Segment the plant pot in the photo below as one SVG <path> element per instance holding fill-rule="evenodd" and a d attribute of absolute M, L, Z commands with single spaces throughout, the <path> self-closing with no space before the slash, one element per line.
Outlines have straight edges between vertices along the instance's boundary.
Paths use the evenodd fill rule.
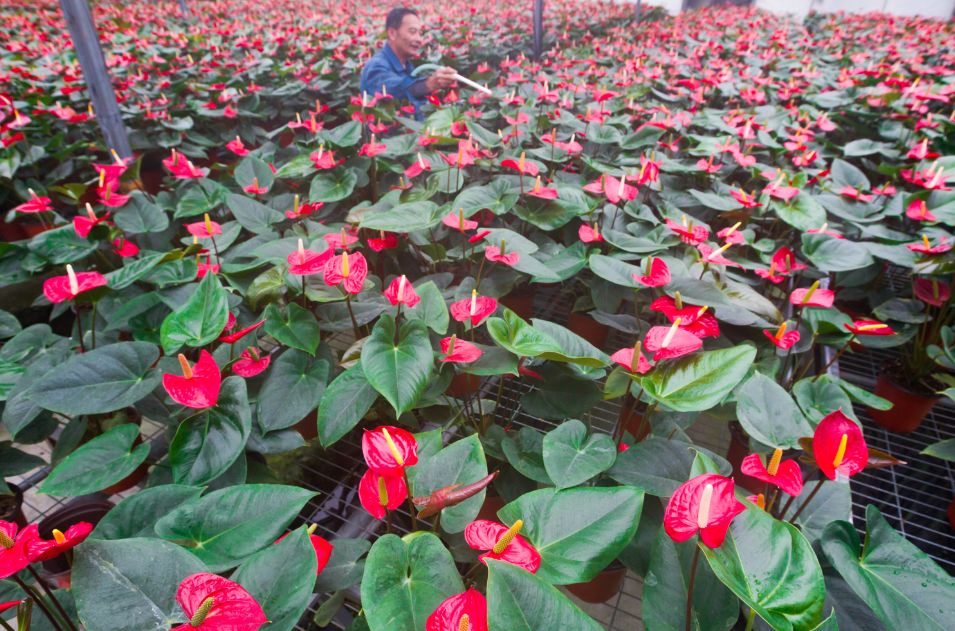
<path fill-rule="evenodd" d="M 583 601 L 589 603 L 602 603 L 616 596 L 621 591 L 627 572 L 627 568 L 615 559 L 610 565 L 598 574 L 595 578 L 588 582 L 566 585 L 567 590 Z"/>
<path fill-rule="evenodd" d="M 734 482 L 755 494 L 762 493 L 766 485 L 762 481 L 742 473 L 740 469 L 743 459 L 750 454 L 749 438 L 738 421 L 731 421 L 729 427 L 731 438 L 726 457 L 732 468 Z"/>
<path fill-rule="evenodd" d="M 7 485 L 14 494 L 7 496 L 0 496 L 0 520 L 5 521 L 13 522 L 22 528 L 28 525 L 22 510 L 23 498 L 23 493 L 20 488 L 13 484 L 8 483 Z"/>
<path fill-rule="evenodd" d="M 302 437 L 307 443 L 317 437 L 318 433 L 317 426 L 317 409 L 311 412 L 299 422 L 292 426 Z"/>
<path fill-rule="evenodd" d="M 137 485 L 145 477 L 149 467 L 148 457 L 144 462 L 137 467 L 131 474 L 114 484 L 99 491 L 107 496 L 114 494 L 123 492 Z M 137 437 L 133 444 L 133 448 L 143 443 L 141 435 Z"/>
<path fill-rule="evenodd" d="M 536 290 L 534 286 L 527 285 L 514 290 L 500 299 L 500 303 L 513 311 L 518 315 L 525 320 L 530 320 L 534 314 L 534 301 Z"/>
<path fill-rule="evenodd" d="M 115 506 L 103 494 L 94 494 L 76 498 L 68 502 L 42 519 L 38 524 L 39 532 L 44 539 L 53 539 L 52 531 L 56 529 L 64 532 L 71 526 L 79 522 L 87 522 L 95 525 Z M 42 562 L 43 572 L 48 580 L 53 583 L 56 588 L 65 589 L 70 587 L 72 551 L 68 551 L 61 555 Z"/>
<path fill-rule="evenodd" d="M 884 368 L 878 376 L 874 394 L 892 402 L 893 407 L 885 411 L 870 409 L 869 413 L 872 419 L 881 426 L 892 431 L 903 433 L 915 431 L 921 424 L 925 417 L 941 398 L 930 394 L 915 392 L 896 383 Z"/>
<path fill-rule="evenodd" d="M 609 327 L 597 321 L 586 313 L 576 312 L 571 312 L 568 318 L 567 324 L 567 328 L 584 339 L 597 348 L 602 349 L 606 342 L 609 332 Z"/>
<path fill-rule="evenodd" d="M 447 394 L 459 399 L 466 399 L 480 390 L 482 380 L 481 376 L 467 373 L 458 373 L 452 379 L 447 389 Z"/>

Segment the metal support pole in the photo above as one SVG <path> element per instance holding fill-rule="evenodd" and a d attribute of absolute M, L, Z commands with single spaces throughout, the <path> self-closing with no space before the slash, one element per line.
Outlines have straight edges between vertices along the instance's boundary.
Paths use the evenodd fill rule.
<path fill-rule="evenodd" d="M 185 15 L 189 15 L 190 11 L 187 5 L 185 0 L 179 0 L 179 5 L 181 12 Z"/>
<path fill-rule="evenodd" d="M 642 15 L 642 0 L 636 0 L 636 6 L 635 19 L 638 24 L 641 21 Z"/>
<path fill-rule="evenodd" d="M 103 133 L 109 149 L 113 149 L 123 158 L 131 157 L 132 153 L 126 129 L 123 123 L 113 87 L 107 70 L 104 56 L 99 41 L 87 0 L 60 0 L 61 6 L 92 102 L 96 118 Z"/>
<path fill-rule="evenodd" d="M 539 61 L 542 53 L 543 29 L 543 0 L 534 0 L 533 13 L 533 51 L 535 60 Z"/>

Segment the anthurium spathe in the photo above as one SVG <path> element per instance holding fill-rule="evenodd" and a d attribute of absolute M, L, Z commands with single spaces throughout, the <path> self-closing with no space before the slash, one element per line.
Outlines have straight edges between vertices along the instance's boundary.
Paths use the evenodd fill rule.
<path fill-rule="evenodd" d="M 394 279 L 383 293 L 386 299 L 393 305 L 403 305 L 411 309 L 420 302 L 420 297 L 416 292 L 411 283 L 404 274 L 399 277 Z"/>
<path fill-rule="evenodd" d="M 855 320 L 851 323 L 845 323 L 844 327 L 855 336 L 884 336 L 895 335 L 895 331 L 888 325 L 875 320 L 860 319 L 862 320 Z"/>
<path fill-rule="evenodd" d="M 221 375 L 220 370 L 211 354 L 202 349 L 198 362 L 191 366 L 184 354 L 178 356 L 183 375 L 177 375 L 164 373 L 162 377 L 163 385 L 168 395 L 179 404 L 192 408 L 201 409 L 212 407 L 217 403 L 221 384 Z"/>
<path fill-rule="evenodd" d="M 86 238 L 95 226 L 101 224 L 109 224 L 109 211 L 105 212 L 102 217 L 97 217 L 90 204 L 86 203 L 86 215 L 79 214 L 73 218 L 73 224 L 76 234 L 82 238 Z"/>
<path fill-rule="evenodd" d="M 29 188 L 30 199 L 27 201 L 13 208 L 14 212 L 30 214 L 53 211 L 51 198 L 37 195 L 35 191 Z"/>
<path fill-rule="evenodd" d="M 173 148 L 171 155 L 162 161 L 163 165 L 178 179 L 196 179 L 204 177 L 208 174 L 209 170 L 197 168 L 191 161 Z"/>
<path fill-rule="evenodd" d="M 425 631 L 487 631 L 487 601 L 483 594 L 472 587 L 466 591 L 449 597 L 442 602 L 427 619 Z"/>
<path fill-rule="evenodd" d="M 38 539 L 29 543 L 28 547 L 28 553 L 32 561 L 43 561 L 51 559 L 82 543 L 90 534 L 94 528 L 93 524 L 86 522 L 79 522 L 70 526 L 65 533 L 57 529 L 52 530 L 53 541 Z"/>
<path fill-rule="evenodd" d="M 523 525 L 523 520 L 518 520 L 510 527 L 488 520 L 477 520 L 468 524 L 464 532 L 465 540 L 472 549 L 488 551 L 478 556 L 483 563 L 488 558 L 504 561 L 522 568 L 534 574 L 540 566 L 541 560 L 540 555 L 534 546 L 518 533 Z"/>
<path fill-rule="evenodd" d="M 720 331 L 718 322 L 708 306 L 689 305 L 682 302 L 679 292 L 675 292 L 675 297 L 662 296 L 654 300 L 650 305 L 651 310 L 664 313 L 671 323 L 680 320 L 680 328 L 700 338 L 711 337 L 719 337 Z"/>
<path fill-rule="evenodd" d="M 264 612 L 258 602 L 239 584 L 211 573 L 200 573 L 185 577 L 177 589 L 176 599 L 189 619 L 187 623 L 174 627 L 171 631 L 257 631 L 268 622 Z"/>
<path fill-rule="evenodd" d="M 819 286 L 819 281 L 815 281 L 809 288 L 799 288 L 792 291 L 789 300 L 794 306 L 824 308 L 831 308 L 834 302 L 835 294 L 832 290 L 821 288 Z"/>
<path fill-rule="evenodd" d="M 944 253 L 950 251 L 953 246 L 949 239 L 945 237 L 941 237 L 936 245 L 932 245 L 931 241 L 927 235 L 922 235 L 922 239 L 914 243 L 909 243 L 905 245 L 911 251 L 924 254 L 935 255 Z"/>
<path fill-rule="evenodd" d="M 906 216 L 910 219 L 917 221 L 933 222 L 938 221 L 937 216 L 929 210 L 928 206 L 925 200 L 916 198 L 909 204 L 906 210 Z"/>
<path fill-rule="evenodd" d="M 699 532 L 702 542 L 710 548 L 716 548 L 722 545 L 731 522 L 735 516 L 746 510 L 746 506 L 735 498 L 733 479 L 716 474 L 708 473 L 693 478 L 681 485 L 670 498 L 666 507 L 663 520 L 666 533 L 676 542 L 686 541 Z"/>
<path fill-rule="evenodd" d="M 403 476 L 384 476 L 369 468 L 359 482 L 359 499 L 363 508 L 376 519 L 383 519 L 388 511 L 397 509 L 408 498 L 408 486 Z"/>
<path fill-rule="evenodd" d="M 592 225 L 584 224 L 580 225 L 578 231 L 578 238 L 584 243 L 601 243 L 606 241 L 600 231 L 598 222 L 594 222 Z"/>
<path fill-rule="evenodd" d="M 311 524 L 307 529 L 309 539 L 316 556 L 316 575 L 320 575 L 322 571 L 328 562 L 334 549 L 334 545 L 319 535 L 314 534 L 317 529 L 317 524 Z M 277 539 L 274 543 L 278 543 L 288 537 L 288 532 Z"/>
<path fill-rule="evenodd" d="M 827 478 L 834 481 L 838 477 L 848 478 L 862 471 L 868 462 L 868 449 L 861 429 L 858 424 L 844 414 L 840 409 L 829 414 L 820 421 L 815 430 L 812 441 L 813 455 L 817 465 Z"/>
<path fill-rule="evenodd" d="M 951 287 L 946 283 L 941 282 L 935 278 L 917 278 L 913 280 L 913 292 L 916 297 L 927 304 L 937 307 L 939 307 L 949 300 L 951 296 Z"/>
<path fill-rule="evenodd" d="M 321 252 L 318 252 L 305 248 L 302 239 L 298 239 L 298 248 L 289 254 L 287 258 L 289 273 L 302 276 L 318 274 L 324 272 L 325 264 L 332 258 L 334 251 L 331 247 Z"/>
<path fill-rule="evenodd" d="M 270 364 L 271 359 L 271 355 L 267 353 L 263 353 L 257 347 L 248 347 L 241 353 L 240 358 L 232 364 L 232 372 L 242 377 L 249 378 L 256 376 L 266 370 Z"/>
<path fill-rule="evenodd" d="M 611 359 L 616 363 L 622 366 L 632 373 L 644 374 L 650 371 L 653 367 L 642 353 L 642 344 L 638 341 L 634 347 L 620 349 L 611 355 Z M 636 358 L 636 363 L 633 359 Z"/>
<path fill-rule="evenodd" d="M 664 260 L 656 257 L 650 257 L 646 266 L 648 272 L 641 276 L 634 274 L 632 276 L 635 281 L 649 287 L 659 287 L 667 285 L 671 280 L 671 274 L 668 266 Z"/>
<path fill-rule="evenodd" d="M 367 261 L 360 252 L 349 253 L 344 252 L 329 259 L 325 264 L 323 271 L 325 283 L 330 286 L 340 285 L 348 294 L 357 294 L 361 292 L 368 273 Z"/>
<path fill-rule="evenodd" d="M 783 350 L 788 350 L 794 346 L 799 340 L 801 336 L 797 329 L 787 330 L 787 323 L 783 322 L 776 331 L 770 330 L 763 330 L 763 333 L 774 345 Z"/>
<path fill-rule="evenodd" d="M 708 239 L 710 232 L 704 225 L 688 223 L 685 215 L 683 215 L 680 224 L 667 217 L 665 224 L 669 229 L 679 235 L 682 241 L 687 244 L 696 245 L 703 243 Z"/>
<path fill-rule="evenodd" d="M 45 553 L 53 547 L 54 543 L 42 540 L 39 535 L 37 524 L 29 524 L 21 530 L 16 523 L 0 520 L 0 579 L 5 579 L 18 573 L 32 562 L 31 553 L 38 555 Z"/>
<path fill-rule="evenodd" d="M 759 454 L 754 453 L 745 457 L 740 466 L 740 471 L 744 474 L 755 478 L 779 488 L 790 496 L 798 496 L 803 490 L 803 476 L 798 462 L 794 460 L 782 460 L 783 450 L 776 448 L 769 460 L 764 464 Z"/>
<path fill-rule="evenodd" d="M 489 316 L 496 311 L 498 304 L 497 300 L 488 296 L 479 296 L 476 290 L 472 290 L 472 294 L 471 298 L 455 302 L 450 304 L 449 309 L 451 316 L 457 321 L 462 322 L 470 320 L 472 326 L 476 326 Z"/>
<path fill-rule="evenodd" d="M 443 355 L 439 361 L 446 363 L 471 363 L 478 360 L 483 354 L 482 350 L 472 343 L 458 339 L 455 335 L 442 339 L 440 342 L 441 351 Z"/>
<path fill-rule="evenodd" d="M 72 265 L 67 264 L 66 268 L 67 274 L 50 278 L 43 282 L 43 293 L 50 302 L 57 303 L 75 299 L 80 294 L 108 284 L 107 278 L 98 272 L 74 272 Z"/>
<path fill-rule="evenodd" d="M 204 216 L 203 221 L 190 223 L 185 226 L 188 232 L 195 237 L 204 238 L 209 238 L 222 234 L 222 229 L 220 224 L 211 220 L 207 212 Z"/>
<path fill-rule="evenodd" d="M 807 266 L 797 260 L 794 254 L 789 248 L 784 246 L 775 252 L 771 258 L 770 266 L 768 270 L 764 268 L 759 268 L 755 269 L 755 273 L 759 276 L 768 280 L 776 284 L 780 283 L 787 276 L 793 273 L 807 268 Z"/>
<path fill-rule="evenodd" d="M 703 347 L 703 341 L 695 335 L 680 328 L 680 318 L 676 318 L 670 327 L 659 326 L 651 327 L 646 336 L 643 343 L 644 347 L 653 354 L 654 361 L 676 358 L 693 352 Z"/>
<path fill-rule="evenodd" d="M 506 242 L 502 240 L 499 245 L 487 245 L 485 248 L 485 255 L 488 260 L 510 266 L 516 265 L 520 260 L 520 253 L 512 251 L 510 252 L 505 252 Z"/>
<path fill-rule="evenodd" d="M 552 200 L 558 198 L 558 193 L 557 189 L 544 187 L 541 180 L 541 176 L 538 175 L 535 180 L 534 187 L 528 191 L 528 195 L 534 196 L 543 199 Z"/>
<path fill-rule="evenodd" d="M 518 160 L 508 159 L 502 161 L 501 166 L 514 170 L 523 175 L 538 176 L 539 170 L 535 163 L 526 161 L 526 155 L 523 151 Z"/>
<path fill-rule="evenodd" d="M 372 430 L 365 430 L 362 437 L 362 449 L 364 458 L 369 468 L 381 475 L 388 476 L 402 476 L 405 467 L 414 465 L 418 463 L 417 448 L 417 442 L 414 436 L 406 430 L 393 426 L 381 426 Z"/>

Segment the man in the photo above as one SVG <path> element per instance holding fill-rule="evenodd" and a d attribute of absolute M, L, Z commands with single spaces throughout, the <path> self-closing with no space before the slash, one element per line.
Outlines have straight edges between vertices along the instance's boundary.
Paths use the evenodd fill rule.
<path fill-rule="evenodd" d="M 383 85 L 388 94 L 396 98 L 407 100 L 415 107 L 416 118 L 421 118 L 420 106 L 425 96 L 437 90 L 451 87 L 456 84 L 453 78 L 455 72 L 452 68 L 444 67 L 427 77 L 413 77 L 410 59 L 418 55 L 423 43 L 422 22 L 414 9 L 399 7 L 391 10 L 386 17 L 387 42 L 381 48 L 365 65 L 362 72 L 360 86 L 361 91 L 368 94 L 381 93 Z"/>

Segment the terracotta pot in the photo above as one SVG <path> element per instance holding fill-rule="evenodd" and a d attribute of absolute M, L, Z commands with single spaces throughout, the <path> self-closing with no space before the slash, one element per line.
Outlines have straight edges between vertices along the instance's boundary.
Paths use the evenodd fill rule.
<path fill-rule="evenodd" d="M 479 391 L 481 384 L 482 376 L 465 373 L 458 373 L 452 379 L 447 390 L 448 394 L 458 399 L 464 399 L 469 397 Z"/>
<path fill-rule="evenodd" d="M 302 437 L 307 442 L 312 440 L 317 437 L 318 433 L 317 428 L 317 409 L 314 410 L 301 420 L 292 426 Z"/>
<path fill-rule="evenodd" d="M 7 485 L 13 493 L 13 495 L 7 496 L 0 496 L 0 520 L 13 522 L 22 527 L 28 525 L 22 510 L 23 498 L 23 493 L 20 488 L 13 484 L 8 483 Z"/>
<path fill-rule="evenodd" d="M 31 239 L 36 236 L 42 233 L 52 229 L 52 226 L 44 224 L 38 220 L 26 220 L 28 221 L 21 220 L 19 223 L 21 229 L 26 236 L 27 239 Z"/>
<path fill-rule="evenodd" d="M 897 384 L 883 369 L 878 376 L 874 395 L 887 399 L 893 403 L 893 407 L 885 411 L 870 409 L 869 413 L 873 420 L 881 426 L 892 431 L 903 433 L 915 431 L 921 424 L 925 417 L 939 401 L 940 397 L 916 392 Z"/>
<path fill-rule="evenodd" d="M 568 318 L 567 324 L 567 328 L 573 332 L 586 340 L 598 349 L 603 348 L 609 334 L 609 327 L 597 321 L 588 314 L 579 312 L 571 312 Z"/>
<path fill-rule="evenodd" d="M 578 598 L 588 603 L 602 603 L 616 596 L 621 591 L 628 569 L 620 562 L 615 560 L 592 580 L 588 582 L 566 585 L 567 589 Z"/>
<path fill-rule="evenodd" d="M 25 233 L 21 229 L 17 223 L 9 223 L 4 221 L 0 221 L 0 241 L 7 242 L 13 242 L 23 240 L 27 238 Z"/>
<path fill-rule="evenodd" d="M 513 311 L 522 318 L 528 320 L 532 318 L 534 314 L 534 298 L 537 290 L 531 285 L 527 285 L 523 287 L 517 288 L 507 295 L 500 299 L 500 303 Z"/>
<path fill-rule="evenodd" d="M 485 520 L 498 521 L 497 511 L 501 509 L 506 503 L 493 489 L 489 488 L 486 492 L 485 500 L 476 518 Z"/>
<path fill-rule="evenodd" d="M 68 502 L 42 519 L 38 524 L 39 532 L 44 539 L 53 539 L 52 531 L 56 529 L 65 532 L 70 526 L 79 522 L 87 522 L 96 525 L 115 505 L 100 493 L 76 498 Z M 70 586 L 72 551 L 68 551 L 60 556 L 42 562 L 43 572 L 56 588 L 68 589 Z"/>
<path fill-rule="evenodd" d="M 734 483 L 743 487 L 752 493 L 757 494 L 763 492 L 766 483 L 740 472 L 740 467 L 743 459 L 750 454 L 749 439 L 739 422 L 734 421 L 729 423 L 731 438 L 726 457 L 732 467 Z"/>

